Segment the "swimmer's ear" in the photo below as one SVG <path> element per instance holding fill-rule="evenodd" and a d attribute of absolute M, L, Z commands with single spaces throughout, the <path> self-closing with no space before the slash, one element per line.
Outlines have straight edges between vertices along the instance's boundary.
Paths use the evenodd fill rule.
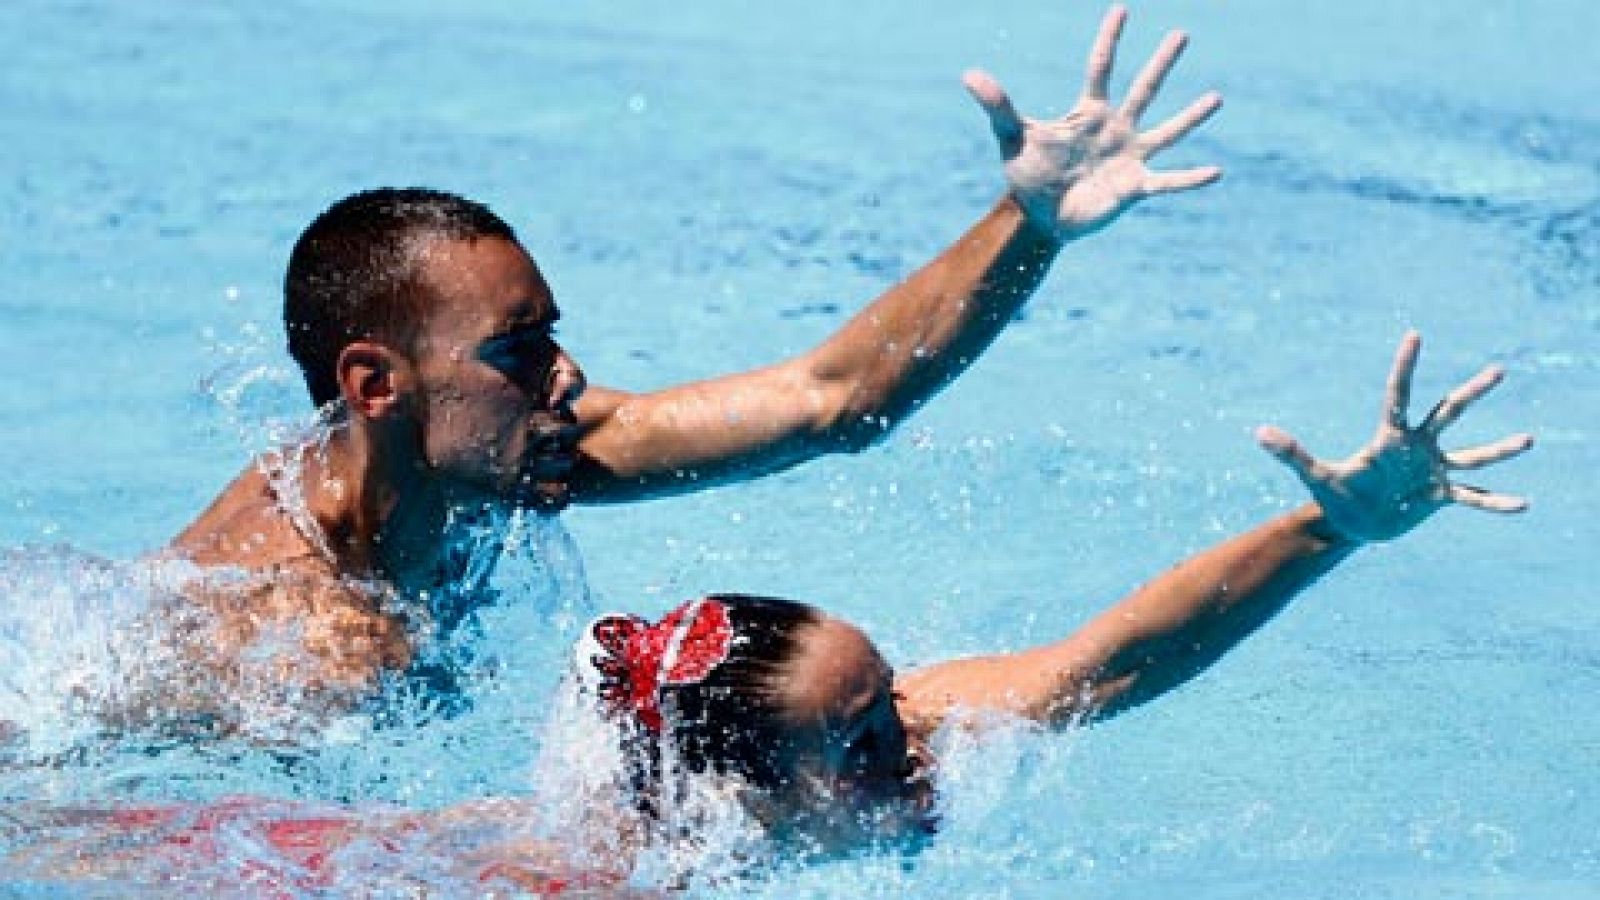
<path fill-rule="evenodd" d="M 369 341 L 357 341 L 346 346 L 341 352 L 336 364 L 336 373 L 342 397 L 352 413 L 368 419 L 381 418 L 389 414 L 400 404 L 410 388 L 411 372 L 409 362 L 387 346 Z"/>

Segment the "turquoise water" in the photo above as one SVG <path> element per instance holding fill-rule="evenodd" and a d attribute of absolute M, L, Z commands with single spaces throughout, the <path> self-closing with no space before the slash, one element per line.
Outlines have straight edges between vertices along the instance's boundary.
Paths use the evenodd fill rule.
<path fill-rule="evenodd" d="M 96 677 L 95 635 L 139 602 L 138 574 L 113 564 L 162 545 L 304 404 L 277 331 L 277 283 L 293 236 L 332 199 L 370 184 L 430 184 L 484 199 L 516 225 L 557 291 L 564 340 L 596 381 L 640 389 L 759 364 L 806 347 L 961 231 L 999 190 L 987 129 L 956 80 L 972 64 L 993 70 L 1027 111 L 1056 111 L 1072 98 L 1099 9 L 1087 4 L 946 4 L 872 8 L 826 0 L 785 12 L 720 1 L 672 11 L 638 2 L 570 12 L 505 1 L 446 13 L 422 2 L 172 6 L 20 1 L 0 9 L 0 132 L 9 165 L 0 182 L 0 547 L 1 645 L 8 710 L 39 722 L 31 764 L 0 773 L 0 795 L 12 803 L 200 799 L 232 793 L 430 806 L 490 793 L 526 792 L 568 616 L 585 604 L 653 612 L 707 589 L 766 591 L 815 600 L 864 624 L 899 665 L 1053 638 L 1167 563 L 1298 501 L 1298 485 L 1250 444 L 1255 424 L 1277 422 L 1329 455 L 1366 439 L 1394 341 L 1411 325 L 1426 336 L 1418 404 L 1494 360 L 1511 378 L 1457 428 L 1463 442 L 1529 428 L 1541 445 L 1483 480 L 1534 498 L 1530 515 L 1506 520 L 1451 509 L 1398 545 L 1367 549 L 1205 677 L 1149 709 L 1069 737 L 1012 734 L 950 768 L 948 832 L 914 863 L 876 857 L 785 872 L 772 895 L 1203 896 L 1590 896 L 1600 893 L 1600 720 L 1587 713 L 1600 682 L 1591 479 L 1600 385 L 1600 84 L 1591 60 L 1600 9 L 1580 0 L 1454 4 L 1137 4 L 1121 56 L 1124 80 L 1169 25 L 1195 37 L 1156 114 L 1216 86 L 1228 106 L 1170 159 L 1228 169 L 1218 188 L 1141 207 L 1109 231 L 1068 250 L 1034 302 L 983 362 L 880 449 L 703 496 L 563 516 L 588 574 L 513 566 L 488 628 L 499 667 L 468 716 L 372 733 L 357 721 L 290 759 L 246 746 L 149 748 L 103 740 L 55 698 L 61 641 L 78 641 L 81 668 Z"/>

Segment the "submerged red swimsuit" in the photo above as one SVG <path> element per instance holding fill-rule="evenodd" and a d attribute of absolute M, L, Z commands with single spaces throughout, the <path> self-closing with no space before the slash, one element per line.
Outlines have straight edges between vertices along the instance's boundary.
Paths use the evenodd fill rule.
<path fill-rule="evenodd" d="M 243 882 L 260 888 L 269 896 L 295 896 L 298 892 L 330 886 L 336 874 L 329 865 L 330 857 L 360 830 L 360 823 L 349 817 L 325 816 L 283 819 L 272 815 L 272 802 L 233 796 L 203 807 L 145 807 L 112 811 L 108 820 L 120 829 L 137 832 L 154 829 L 163 832 L 153 849 L 178 869 L 219 864 L 237 853 L 226 847 L 230 835 L 261 839 L 280 859 L 272 861 L 246 858 L 238 860 L 238 875 Z M 384 834 L 370 834 L 370 838 L 385 851 L 398 852 L 400 845 Z M 409 822 L 406 830 L 416 830 Z"/>
<path fill-rule="evenodd" d="M 282 814 L 293 811 L 287 803 L 233 796 L 202 807 L 165 806 L 125 808 L 109 812 L 105 820 L 119 830 L 137 833 L 155 830 L 164 832 L 152 849 L 177 871 L 224 864 L 227 859 L 239 856 L 238 839 L 263 841 L 278 858 L 274 859 L 239 858 L 236 872 L 241 884 L 260 890 L 265 897 L 290 898 L 334 886 L 339 873 L 333 863 L 335 854 L 358 837 L 385 853 L 402 854 L 411 842 L 402 840 L 423 831 L 424 821 L 412 815 L 383 830 L 367 830 L 353 813 L 303 817 Z M 571 890 L 620 889 L 625 880 L 614 873 L 578 872 L 559 874 L 533 871 L 509 861 L 486 864 L 476 874 L 477 883 L 506 882 L 520 892 L 541 896 L 558 896 Z"/>

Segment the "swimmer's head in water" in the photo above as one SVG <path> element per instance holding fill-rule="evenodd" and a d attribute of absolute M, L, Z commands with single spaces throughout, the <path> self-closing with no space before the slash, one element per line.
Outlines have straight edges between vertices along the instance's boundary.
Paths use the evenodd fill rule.
<path fill-rule="evenodd" d="M 624 616 L 604 616 L 591 625 L 577 650 L 575 664 L 610 714 L 623 724 L 633 781 L 646 810 L 653 808 L 665 749 L 689 772 L 736 775 L 753 790 L 747 796 L 751 808 L 778 835 L 798 838 L 809 846 L 832 849 L 926 829 L 932 793 L 924 768 L 925 750 L 909 741 L 893 696 L 892 672 L 869 640 L 857 629 L 810 606 L 772 598 L 720 594 L 683 605 L 655 624 Z"/>

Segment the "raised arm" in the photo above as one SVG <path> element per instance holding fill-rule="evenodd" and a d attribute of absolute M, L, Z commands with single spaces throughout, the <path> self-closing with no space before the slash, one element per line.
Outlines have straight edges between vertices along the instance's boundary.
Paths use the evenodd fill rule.
<path fill-rule="evenodd" d="M 1001 709 L 1044 722 L 1062 723 L 1087 714 L 1109 714 L 1143 702 L 1193 677 L 1282 609 L 1292 598 L 1364 543 L 1397 538 L 1450 502 L 1501 513 L 1522 511 L 1525 500 L 1451 482 L 1448 472 L 1481 467 L 1517 455 L 1531 446 L 1531 436 L 1521 433 L 1487 445 L 1450 453 L 1440 451 L 1437 436 L 1470 404 L 1496 385 L 1504 373 L 1492 366 L 1447 395 L 1417 427 L 1406 424 L 1406 409 L 1420 342 L 1412 332 L 1401 343 L 1388 384 L 1383 416 L 1374 439 L 1348 460 L 1329 464 L 1315 459 L 1283 431 L 1268 426 L 1257 434 L 1262 446 L 1293 469 L 1308 487 L 1316 501 L 1193 557 L 1155 578 L 1060 642 L 1017 653 L 952 661 L 907 674 L 899 685 L 906 717 L 927 727 L 957 707 Z"/>
<path fill-rule="evenodd" d="M 969 72 L 964 83 L 989 117 L 1003 157 L 1009 191 L 980 221 L 930 263 L 889 290 L 809 353 L 767 368 L 651 393 L 635 394 L 596 388 L 583 395 L 576 412 L 587 431 L 573 498 L 580 501 L 605 502 L 687 490 L 784 468 L 825 453 L 859 450 L 875 442 L 973 363 L 1034 291 L 1064 244 L 1104 227 L 1141 198 L 1207 185 L 1221 175 L 1215 167 L 1152 173 L 1145 162 L 1202 123 L 1221 103 L 1210 93 L 1171 119 L 1141 134 L 1137 123 L 1186 44 L 1183 34 L 1171 33 L 1135 81 L 1123 104 L 1113 108 L 1106 91 L 1125 11 L 1115 7 L 1107 14 L 1090 57 L 1086 85 L 1074 109 L 1061 119 L 1042 121 L 1021 117 L 994 79 L 980 72 Z"/>

